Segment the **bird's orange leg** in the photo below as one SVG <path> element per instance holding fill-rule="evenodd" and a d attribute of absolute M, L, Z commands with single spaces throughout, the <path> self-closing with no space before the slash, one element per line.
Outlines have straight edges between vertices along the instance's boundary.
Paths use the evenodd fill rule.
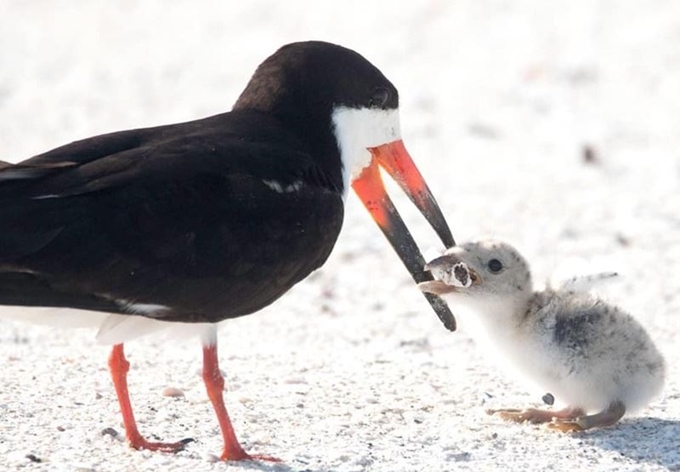
<path fill-rule="evenodd" d="M 131 446 L 136 449 L 145 449 L 154 451 L 171 452 L 176 452 L 183 449 L 190 440 L 186 440 L 174 443 L 148 442 L 138 431 L 131 404 L 128 393 L 127 376 L 130 364 L 125 357 L 124 353 L 123 344 L 118 344 L 113 346 L 109 359 L 109 367 L 119 402 L 123 419 L 127 440 Z"/>
<path fill-rule="evenodd" d="M 227 461 L 258 460 L 280 462 L 280 459 L 264 455 L 251 455 L 245 452 L 237 439 L 223 400 L 224 380 L 219 368 L 216 343 L 214 344 L 204 344 L 203 349 L 203 377 L 208 395 L 216 413 L 223 437 L 224 443 L 224 447 L 221 459 Z"/>

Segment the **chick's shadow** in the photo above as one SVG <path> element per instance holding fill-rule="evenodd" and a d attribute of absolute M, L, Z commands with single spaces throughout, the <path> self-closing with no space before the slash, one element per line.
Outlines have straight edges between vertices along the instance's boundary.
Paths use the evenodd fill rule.
<path fill-rule="evenodd" d="M 624 457 L 637 461 L 660 465 L 669 468 L 680 468 L 680 455 L 678 451 L 678 438 L 680 438 L 680 421 L 648 417 L 638 417 L 624 420 L 615 428 L 607 428 L 591 431 L 582 436 L 583 443 L 611 451 L 617 451 Z"/>

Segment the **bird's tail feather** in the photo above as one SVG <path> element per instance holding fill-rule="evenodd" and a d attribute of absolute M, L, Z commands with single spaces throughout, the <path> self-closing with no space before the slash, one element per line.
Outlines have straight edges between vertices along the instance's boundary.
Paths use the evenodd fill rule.
<path fill-rule="evenodd" d="M 111 300 L 95 295 L 62 291 L 54 288 L 48 283 L 37 275 L 25 272 L 13 272 L 0 272 L 0 305 L 13 306 L 70 308 L 111 313 L 124 313 L 123 308 Z"/>

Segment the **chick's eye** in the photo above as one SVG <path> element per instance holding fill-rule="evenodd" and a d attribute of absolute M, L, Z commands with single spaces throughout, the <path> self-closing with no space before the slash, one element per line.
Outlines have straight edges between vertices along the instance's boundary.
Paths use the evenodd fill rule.
<path fill-rule="evenodd" d="M 487 266 L 490 272 L 495 273 L 499 273 L 504 268 L 503 263 L 499 260 L 494 258 L 488 261 Z"/>
<path fill-rule="evenodd" d="M 388 90 L 384 88 L 380 87 L 373 92 L 369 101 L 370 107 L 383 108 L 387 104 L 390 95 Z"/>

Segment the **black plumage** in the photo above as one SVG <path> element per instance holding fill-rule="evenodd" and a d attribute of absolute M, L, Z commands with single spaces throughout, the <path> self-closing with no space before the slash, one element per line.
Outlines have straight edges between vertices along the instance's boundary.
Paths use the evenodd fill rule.
<path fill-rule="evenodd" d="M 213 322 L 249 313 L 268 305 L 327 259 L 339 232 L 344 212 L 338 181 L 316 162 L 296 138 L 259 112 L 237 111 L 183 124 L 114 133 L 72 143 L 0 171 L 0 220 L 9 231 L 0 232 L 0 304 L 56 306 L 125 312 L 127 303 L 164 305 L 168 309 L 155 311 L 152 316 L 172 320 Z M 266 183 L 272 181 L 284 187 L 297 184 L 298 191 L 276 192 Z M 247 147 L 242 139 L 244 127 L 249 130 Z"/>

